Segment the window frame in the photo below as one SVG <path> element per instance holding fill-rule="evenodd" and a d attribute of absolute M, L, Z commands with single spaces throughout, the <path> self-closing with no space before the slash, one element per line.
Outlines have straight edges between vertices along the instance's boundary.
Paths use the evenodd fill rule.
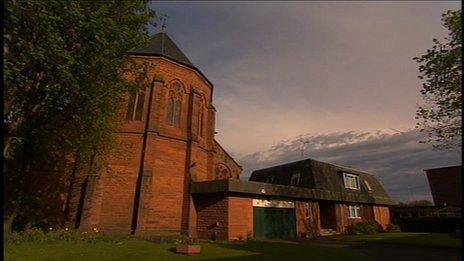
<path fill-rule="evenodd" d="M 274 175 L 270 175 L 266 177 L 265 182 L 268 183 L 273 183 L 275 175 L 274 177 Z"/>
<path fill-rule="evenodd" d="M 361 207 L 358 205 L 348 205 L 348 218 L 351 219 L 361 219 Z"/>
<path fill-rule="evenodd" d="M 300 182 L 301 176 L 301 175 L 300 171 L 294 171 L 291 176 L 290 181 L 290 186 L 298 186 Z M 297 179 L 296 183 L 293 182 L 296 176 L 297 178 Z"/>
<path fill-rule="evenodd" d="M 350 189 L 356 190 L 360 190 L 360 182 L 359 175 L 357 175 L 349 173 L 343 172 L 343 179 L 345 188 Z M 353 178 L 355 179 L 356 186 L 355 187 L 351 186 L 350 182 L 347 181 L 352 178 Z"/>
<path fill-rule="evenodd" d="M 136 91 L 132 93 L 131 92 L 129 97 L 127 110 L 125 119 L 129 121 L 142 121 L 143 117 L 145 101 L 146 87 L 142 87 L 142 88 L 136 90 Z"/>
<path fill-rule="evenodd" d="M 372 191 L 372 187 L 370 185 L 367 180 L 363 180 L 366 187 L 368 191 Z"/>
<path fill-rule="evenodd" d="M 166 113 L 166 121 L 167 125 L 178 128 L 181 126 L 182 111 L 184 96 L 184 90 L 182 86 L 179 82 L 174 82 L 171 86 L 169 92 L 167 100 Z"/>

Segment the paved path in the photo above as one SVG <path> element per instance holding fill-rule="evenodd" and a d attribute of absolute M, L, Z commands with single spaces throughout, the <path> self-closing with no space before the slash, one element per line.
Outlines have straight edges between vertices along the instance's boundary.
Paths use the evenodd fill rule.
<path fill-rule="evenodd" d="M 311 240 L 306 242 L 300 242 L 302 243 L 328 247 L 343 248 L 347 248 L 361 252 L 380 261 L 426 261 L 448 261 L 461 260 L 461 249 L 441 248 L 428 247 L 385 244 L 366 243 L 358 242 L 347 242 L 327 240 Z"/>

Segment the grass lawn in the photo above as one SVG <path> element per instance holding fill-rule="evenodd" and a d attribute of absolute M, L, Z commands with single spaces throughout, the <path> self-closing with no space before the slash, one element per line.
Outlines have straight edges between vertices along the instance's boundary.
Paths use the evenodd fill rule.
<path fill-rule="evenodd" d="M 461 248 L 461 239 L 456 238 L 452 238 L 446 233 L 423 233 L 401 232 L 391 232 L 389 233 L 382 233 L 370 235 L 361 235 L 345 236 L 341 237 L 342 240 L 351 241 L 369 242 L 378 243 L 389 243 L 409 245 L 427 246 L 442 247 L 446 247 Z"/>
<path fill-rule="evenodd" d="M 154 243 L 146 241 L 133 239 L 135 240 L 123 240 L 119 242 L 77 243 L 63 242 L 50 244 L 42 243 L 32 243 L 10 244 L 4 245 L 4 254 L 5 260 L 11 261 L 16 260 L 32 260 L 36 261 L 45 260 L 63 260 L 67 261 L 80 260 L 154 260 L 158 261 L 167 260 L 250 260 L 256 261 L 261 260 L 354 260 L 375 260 L 363 254 L 347 249 L 321 247 L 298 244 L 274 242 L 261 242 L 255 241 L 244 243 L 201 243 L 202 249 L 202 254 L 186 256 L 173 253 L 174 244 L 162 243 Z"/>

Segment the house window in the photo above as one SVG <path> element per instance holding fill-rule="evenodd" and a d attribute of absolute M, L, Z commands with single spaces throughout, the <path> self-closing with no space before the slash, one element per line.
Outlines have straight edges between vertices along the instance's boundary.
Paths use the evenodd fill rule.
<path fill-rule="evenodd" d="M 364 180 L 364 183 L 366 187 L 368 190 L 369 191 L 373 190 L 372 189 L 370 185 L 367 180 Z"/>
<path fill-rule="evenodd" d="M 144 101 L 145 97 L 145 88 L 141 88 L 135 92 L 130 94 L 127 112 L 126 113 L 126 120 L 135 120 L 139 121 L 142 120 L 143 110 Z"/>
<path fill-rule="evenodd" d="M 290 184 L 292 186 L 297 186 L 299 184 L 300 178 L 300 172 L 294 172 L 291 177 Z"/>
<path fill-rule="evenodd" d="M 264 182 L 269 183 L 273 183 L 274 179 L 274 176 L 271 175 L 271 176 L 266 177 L 266 181 Z"/>
<path fill-rule="evenodd" d="M 167 116 L 166 120 L 168 124 L 172 126 L 179 127 L 180 125 L 180 121 L 182 101 L 183 97 L 182 92 L 182 88 L 179 83 L 174 83 L 171 88 L 169 92 L 169 95 L 167 107 Z"/>
<path fill-rule="evenodd" d="M 359 190 L 360 188 L 359 181 L 359 177 L 356 175 L 351 174 L 347 173 L 343 173 L 343 176 L 345 188 L 354 189 Z"/>
<path fill-rule="evenodd" d="M 348 207 L 348 217 L 353 219 L 356 218 L 361 218 L 360 212 L 360 208 L 359 206 L 351 205 L 349 206 Z"/>

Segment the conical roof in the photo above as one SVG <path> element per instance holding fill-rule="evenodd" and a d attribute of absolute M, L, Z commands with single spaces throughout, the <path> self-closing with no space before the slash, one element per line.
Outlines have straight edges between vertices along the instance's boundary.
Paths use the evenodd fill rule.
<path fill-rule="evenodd" d="M 179 48 L 169 36 L 165 32 L 161 32 L 154 35 L 149 41 L 149 43 L 145 46 L 138 47 L 128 53 L 135 55 L 150 56 L 161 56 L 169 58 L 173 60 L 189 66 L 194 67 L 194 66 L 186 56 Z"/>

